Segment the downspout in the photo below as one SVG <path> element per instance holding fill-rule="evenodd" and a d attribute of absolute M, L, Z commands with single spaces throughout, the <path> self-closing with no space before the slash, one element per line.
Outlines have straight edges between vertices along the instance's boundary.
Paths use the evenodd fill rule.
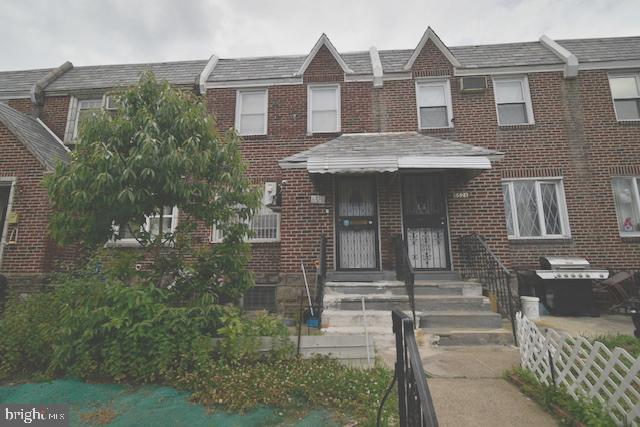
<path fill-rule="evenodd" d="M 31 91 L 32 115 L 37 118 L 41 117 L 42 111 L 42 107 L 44 104 L 44 89 L 68 71 L 73 68 L 73 63 L 67 61 L 57 68 L 52 70 L 46 74 L 43 78 L 39 80 L 32 86 Z"/>

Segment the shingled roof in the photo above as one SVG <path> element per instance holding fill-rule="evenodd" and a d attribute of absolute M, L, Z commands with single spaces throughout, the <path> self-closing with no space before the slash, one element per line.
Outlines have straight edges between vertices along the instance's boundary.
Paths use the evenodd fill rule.
<path fill-rule="evenodd" d="M 57 163 L 62 162 L 66 163 L 69 159 L 67 148 L 47 129 L 43 123 L 0 102 L 0 123 L 4 124 L 26 147 L 47 170 L 54 170 Z"/>
<path fill-rule="evenodd" d="M 152 70 L 157 77 L 178 85 L 194 85 L 208 60 L 195 60 L 158 63 L 86 66 L 75 67 L 48 85 L 45 90 L 49 93 L 90 90 L 94 89 L 103 90 L 115 87 L 135 84 L 144 70 Z M 448 47 L 450 51 L 460 63 L 462 69 L 493 67 L 562 65 L 563 61 L 540 41 L 528 42 Z M 294 78 L 308 55 L 290 55 L 247 58 L 220 58 L 206 80 L 211 83 L 272 79 Z M 575 54 L 581 63 L 608 61 L 640 60 L 640 36 L 592 39 L 557 40 L 558 44 Z M 10 97 L 18 93 L 24 96 L 35 82 L 44 76 L 50 69 L 0 72 L 0 97 Z M 414 50 L 410 49 L 378 51 L 384 73 L 402 73 Z M 354 75 L 372 75 L 372 69 L 369 51 L 339 53 L 341 57 Z"/>

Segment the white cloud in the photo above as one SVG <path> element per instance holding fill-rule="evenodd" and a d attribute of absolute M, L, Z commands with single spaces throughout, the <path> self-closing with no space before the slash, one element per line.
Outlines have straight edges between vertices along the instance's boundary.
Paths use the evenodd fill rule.
<path fill-rule="evenodd" d="M 326 32 L 340 51 L 364 50 L 373 44 L 380 48 L 413 48 L 428 25 L 433 27 L 447 45 L 495 43 L 536 40 L 543 32 L 554 38 L 570 38 L 639 35 L 640 1 L 633 0 L 454 0 L 447 2 L 428 0 L 387 1 L 375 0 L 237 0 L 104 0 L 100 1 L 62 0 L 3 0 L 0 5 L 2 50 L 0 69 L 14 69 L 56 66 L 68 59 L 77 65 L 195 59 L 206 59 L 212 53 L 227 57 L 290 54 L 301 54 L 309 51 L 321 33 Z"/>

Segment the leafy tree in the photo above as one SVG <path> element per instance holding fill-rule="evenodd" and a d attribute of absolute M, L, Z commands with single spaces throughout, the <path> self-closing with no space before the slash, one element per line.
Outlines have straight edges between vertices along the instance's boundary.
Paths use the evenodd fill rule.
<path fill-rule="evenodd" d="M 201 100 L 188 93 L 171 87 L 166 81 L 158 82 L 151 72 L 143 75 L 138 85 L 118 94 L 119 108 L 115 113 L 100 112 L 81 126 L 78 143 L 71 155 L 72 161 L 65 165 L 61 164 L 45 182 L 54 211 L 51 223 L 52 236 L 59 244 L 80 243 L 90 248 L 97 248 L 128 230 L 153 259 L 158 283 L 166 282 L 168 272 L 174 283 L 176 276 L 184 287 L 195 280 L 199 291 L 216 291 L 225 283 L 235 296 L 252 282 L 244 267 L 249 250 L 244 238 L 248 232 L 247 221 L 259 205 L 260 193 L 250 185 L 239 147 L 240 139 L 234 131 L 219 132 Z M 196 251 L 191 248 L 190 236 L 198 224 L 214 225 L 224 233 L 224 243 Z M 179 225 L 175 231 L 166 229 L 163 223 L 164 207 L 178 207 Z M 140 227 L 148 216 L 157 216 L 155 232 Z M 199 261 L 186 266 L 188 259 Z"/>

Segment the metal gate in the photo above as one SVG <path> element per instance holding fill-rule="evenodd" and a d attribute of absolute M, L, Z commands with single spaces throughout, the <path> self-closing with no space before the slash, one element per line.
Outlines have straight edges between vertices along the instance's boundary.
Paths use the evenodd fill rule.
<path fill-rule="evenodd" d="M 336 227 L 337 268 L 341 270 L 371 270 L 378 269 L 378 248 L 377 215 L 375 181 L 374 177 L 339 177 L 336 183 L 337 196 Z"/>
<path fill-rule="evenodd" d="M 405 175 L 402 182 L 403 194 L 403 221 L 406 240 L 408 247 L 408 254 L 414 268 L 418 270 L 450 270 L 450 260 L 447 225 L 446 188 L 443 175 Z"/>

